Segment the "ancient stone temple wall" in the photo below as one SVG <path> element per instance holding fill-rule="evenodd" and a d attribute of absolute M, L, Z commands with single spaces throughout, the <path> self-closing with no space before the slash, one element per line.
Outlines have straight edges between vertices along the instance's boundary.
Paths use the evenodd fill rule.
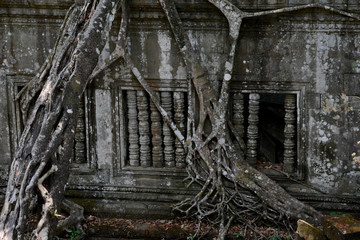
<path fill-rule="evenodd" d="M 244 20 L 238 44 L 230 100 L 229 119 L 247 146 L 245 155 L 250 163 L 267 172 L 295 196 L 322 208 L 344 207 L 343 203 L 350 203 L 358 197 L 360 167 L 356 165 L 351 156 L 354 151 L 360 154 L 360 146 L 355 144 L 360 138 L 359 119 L 360 97 L 360 22 L 319 9 L 308 9 L 287 14 Z M 126 67 L 119 62 L 107 70 L 88 87 L 81 102 L 81 109 L 78 118 L 70 180 L 67 189 L 67 196 L 79 202 L 91 213 L 127 216 L 169 216 L 171 204 L 195 193 L 196 189 L 187 189 L 183 180 L 186 176 L 185 151 L 165 123 L 149 98 Z M 30 7 L 25 0 L 5 0 L 0 3 L 0 181 L 1 192 L 5 189 L 8 170 L 22 127 L 18 104 L 13 100 L 16 95 L 42 64 L 54 43 L 58 29 L 72 0 L 33 0 Z M 154 0 L 133 0 L 131 6 L 130 49 L 133 60 L 149 84 L 157 93 L 162 103 L 182 132 L 186 133 L 187 104 L 190 99 L 187 92 L 186 71 L 177 46 L 159 4 Z M 204 0 L 182 1 L 176 3 L 194 49 L 199 56 L 214 89 L 218 92 L 223 69 L 228 50 L 228 26 L 224 17 L 210 4 Z M 247 11 L 256 11 L 310 3 L 311 1 L 279 0 L 237 1 L 233 3 Z M 360 3 L 351 0 L 335 1 L 328 0 L 322 2 L 343 10 L 360 13 Z M 297 178 L 299 182 L 292 182 L 277 171 L 269 169 L 270 165 Z M 330 194 L 325 198 L 304 184 L 312 186 Z"/>

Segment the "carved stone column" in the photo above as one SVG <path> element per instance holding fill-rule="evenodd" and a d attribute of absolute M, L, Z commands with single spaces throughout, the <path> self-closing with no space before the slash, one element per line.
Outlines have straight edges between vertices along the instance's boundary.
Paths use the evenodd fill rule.
<path fill-rule="evenodd" d="M 75 133 L 75 149 L 74 162 L 77 163 L 86 163 L 86 142 L 85 121 L 85 109 L 84 98 L 83 95 L 80 99 L 77 119 L 77 123 Z"/>
<path fill-rule="evenodd" d="M 182 92 L 174 92 L 174 113 L 175 111 L 174 117 L 174 121 L 180 131 L 184 136 L 185 133 L 185 126 L 184 103 L 184 93 Z M 175 154 L 176 167 L 180 168 L 184 168 L 185 166 L 185 150 L 183 147 L 182 143 L 177 139 L 175 139 L 175 145 L 176 149 Z"/>
<path fill-rule="evenodd" d="M 150 140 L 149 114 L 148 109 L 149 111 L 149 105 L 147 97 L 145 91 L 137 91 L 137 102 L 138 110 L 139 132 L 140 154 L 140 165 L 144 167 L 148 167 L 151 166 Z"/>
<path fill-rule="evenodd" d="M 243 94 L 239 92 L 235 92 L 233 95 L 233 113 L 232 117 L 233 125 L 235 129 L 242 139 L 243 137 L 244 139 L 244 103 Z"/>
<path fill-rule="evenodd" d="M 294 149 L 296 141 L 295 142 L 296 128 L 296 117 L 295 113 L 296 107 L 296 102 L 295 95 L 293 94 L 286 94 L 285 97 L 285 123 L 284 134 L 285 138 L 284 145 L 284 171 L 289 173 L 293 173 L 295 169 L 295 153 Z"/>
<path fill-rule="evenodd" d="M 175 167 L 175 159 L 174 140 L 175 140 L 172 132 L 168 125 L 165 123 L 163 123 L 163 134 L 164 154 L 165 166 L 168 167 Z M 170 118 L 172 118 L 172 96 L 171 92 L 161 92 L 161 103 L 163 107 L 167 112 L 168 113 Z"/>
<path fill-rule="evenodd" d="M 163 158 L 162 135 L 162 123 L 161 121 L 162 119 L 160 114 L 156 107 L 152 101 L 150 101 L 151 119 L 151 123 L 152 143 L 152 159 L 153 167 L 164 167 Z M 158 97 L 160 98 L 160 93 L 157 92 Z"/>
<path fill-rule="evenodd" d="M 259 103 L 260 95 L 256 93 L 252 93 L 254 94 L 249 94 L 249 112 L 248 123 L 249 125 L 247 131 L 248 140 L 247 145 L 247 160 L 251 165 L 255 165 L 257 160 L 257 149 L 258 127 L 258 123 L 259 119 L 258 115 L 259 109 Z"/>
<path fill-rule="evenodd" d="M 129 165 L 132 166 L 139 166 L 139 137 L 138 130 L 139 126 L 138 124 L 137 103 L 137 96 L 136 91 L 129 90 L 128 92 L 127 90 L 127 107 L 128 113 L 127 111 L 128 119 L 128 127 L 129 149 Z"/>

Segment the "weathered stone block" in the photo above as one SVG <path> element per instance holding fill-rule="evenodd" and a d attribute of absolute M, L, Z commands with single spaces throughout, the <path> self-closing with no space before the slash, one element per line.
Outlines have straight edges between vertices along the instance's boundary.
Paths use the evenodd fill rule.
<path fill-rule="evenodd" d="M 0 166 L 2 165 L 6 168 L 2 168 L 0 171 L 1 175 L 0 176 L 0 183 L 2 179 L 3 181 L 7 175 L 8 174 L 2 174 L 6 172 L 8 167 L 5 167 L 5 166 L 9 165 L 11 161 L 11 146 L 9 132 L 10 134 L 9 123 L 9 116 L 6 114 L 0 114 Z M 6 97 L 7 93 L 6 84 L 6 77 L 5 72 L 0 69 L 0 96 L 2 96 L 0 99 L 0 109 L 7 109 L 8 107 L 8 103 Z"/>
<path fill-rule="evenodd" d="M 359 148 L 354 144 L 360 139 L 358 111 L 360 107 L 357 97 L 360 93 L 360 46 L 359 22 L 321 9 L 309 9 L 286 14 L 265 16 L 245 20 L 242 25 L 236 52 L 231 89 L 246 94 L 255 92 L 261 94 L 296 94 L 296 130 L 294 138 L 297 146 L 287 148 L 297 152 L 297 177 L 325 191 L 337 194 L 329 201 L 312 190 L 307 190 L 289 181 L 282 182 L 290 192 L 322 208 L 342 208 L 346 210 L 355 210 L 360 183 L 358 183 L 360 169 L 350 158 L 351 153 Z M 163 152 L 175 152 L 170 160 L 177 156 L 179 148 L 176 142 L 167 140 L 167 146 L 163 145 L 162 119 L 159 114 L 154 117 L 145 114 L 155 112 L 155 108 L 146 103 L 138 105 L 136 97 L 128 100 L 126 92 L 142 90 L 129 68 L 118 62 L 93 82 L 85 99 L 84 120 L 81 139 L 87 138 L 85 148 L 75 147 L 76 153 L 83 151 L 85 159 L 72 164 L 72 173 L 67 189 L 70 197 L 80 199 L 88 212 L 133 216 L 171 216 L 170 203 L 178 202 L 198 191 L 187 191 L 182 180 L 187 176 L 184 170 L 177 168 L 163 168 Z M 36 72 L 43 62 L 56 39 L 56 33 L 69 6 L 75 0 L 31 0 L 32 6 L 27 8 L 27 0 L 0 1 L 0 103 L 0 183 L 0 202 L 3 195 L 10 161 L 20 134 L 19 109 L 13 100 L 18 91 Z M 160 5 L 157 0 L 131 0 L 130 53 L 139 70 L 154 90 L 173 94 L 183 92 L 185 105 L 188 101 L 186 68 Z M 228 22 L 218 9 L 204 0 L 177 0 L 176 4 L 194 50 L 200 57 L 207 76 L 217 93 L 223 78 L 222 72 L 229 50 Z M 316 2 L 356 13 L 360 10 L 359 0 L 230 0 L 242 10 L 252 12 L 312 3 Z M 151 144 L 153 167 L 129 166 L 129 160 L 138 160 L 142 145 Z M 153 135 L 157 134 L 157 140 L 147 129 L 147 136 L 155 142 L 139 138 L 139 125 L 155 123 Z M 183 110 L 170 100 L 170 112 L 174 112 L 174 122 L 187 117 Z M 340 114 L 344 104 L 340 97 L 342 92 L 346 94 L 353 110 Z M 128 120 L 139 121 L 140 111 L 140 122 L 129 132 Z M 248 111 L 242 111 L 241 115 L 246 126 Z M 275 144 L 267 144 L 272 146 L 271 159 L 275 159 Z M 328 101 L 327 112 L 322 111 L 322 102 Z M 344 194 L 351 195 L 351 200 L 343 200 Z M 143 148 L 143 154 L 150 150 Z M 160 164 L 154 164 L 156 158 Z M 334 197 L 344 193 L 340 198 Z"/>
<path fill-rule="evenodd" d="M 258 0 L 232 0 L 232 4 L 233 2 L 236 6 L 244 8 L 256 8 L 258 4 Z"/>
<path fill-rule="evenodd" d="M 321 94 L 315 93 L 309 93 L 307 97 L 308 105 L 310 109 L 320 109 L 321 107 Z"/>
<path fill-rule="evenodd" d="M 298 226 L 297 229 L 296 233 L 302 238 L 306 240 L 324 240 L 325 238 L 324 234 L 322 230 L 318 228 L 303 220 L 299 219 L 297 223 Z"/>
<path fill-rule="evenodd" d="M 360 95 L 360 86 L 359 82 L 360 74 L 344 74 L 344 93 L 347 95 L 353 96 Z"/>
<path fill-rule="evenodd" d="M 262 8 L 281 7 L 280 8 L 285 6 L 286 2 L 285 0 L 259 0 L 258 5 Z"/>
<path fill-rule="evenodd" d="M 294 5 L 303 4 L 307 4 L 311 3 L 311 0 L 289 0 L 289 5 Z"/>
<path fill-rule="evenodd" d="M 356 240 L 360 239 L 360 221 L 349 214 L 345 214 L 341 215 L 329 216 L 324 216 L 322 220 L 324 228 L 324 232 L 328 239 L 333 240 Z"/>

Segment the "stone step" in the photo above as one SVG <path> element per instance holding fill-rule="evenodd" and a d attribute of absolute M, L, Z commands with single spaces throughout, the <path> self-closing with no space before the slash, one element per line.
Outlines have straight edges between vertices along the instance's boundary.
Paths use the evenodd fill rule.
<path fill-rule="evenodd" d="M 298 239 L 305 240 L 325 240 L 325 236 L 322 230 L 303 220 L 299 219 L 297 223 L 297 230 L 296 232 L 299 237 Z"/>
<path fill-rule="evenodd" d="M 356 219 L 356 218 L 349 214 L 342 214 L 340 215 L 328 215 L 323 217 L 322 221 L 324 233 L 327 237 L 330 240 L 359 240 L 360 238 L 360 220 Z"/>

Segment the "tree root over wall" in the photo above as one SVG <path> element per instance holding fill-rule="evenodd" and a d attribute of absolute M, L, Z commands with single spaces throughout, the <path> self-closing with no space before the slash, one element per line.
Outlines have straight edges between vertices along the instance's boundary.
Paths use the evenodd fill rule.
<path fill-rule="evenodd" d="M 60 34 L 53 50 L 37 75 L 19 94 L 25 122 L 25 126 L 11 169 L 5 200 L 0 219 L 0 239 L 7 240 L 24 239 L 30 203 L 35 193 L 40 194 L 43 200 L 41 216 L 37 226 L 32 235 L 32 239 L 52 239 L 58 226 L 63 227 L 81 220 L 82 212 L 80 207 L 63 200 L 64 188 L 69 175 L 69 163 L 72 157 L 77 111 L 81 96 L 89 82 L 110 65 L 115 62 L 127 66 L 148 94 L 166 122 L 187 151 L 187 167 L 189 184 L 200 184 L 201 191 L 193 198 L 185 200 L 175 205 L 174 209 L 196 218 L 200 221 L 207 220 L 220 226 L 218 239 L 224 239 L 231 222 L 235 220 L 242 222 L 252 228 L 250 218 L 255 220 L 261 218 L 280 223 L 289 218 L 300 218 L 316 224 L 320 221 L 321 213 L 294 198 L 268 177 L 255 169 L 245 161 L 241 148 L 244 144 L 230 140 L 231 125 L 227 121 L 227 112 L 229 100 L 229 87 L 231 80 L 238 37 L 239 37 L 242 19 L 295 11 L 308 8 L 319 8 L 359 20 L 358 16 L 326 6 L 312 4 L 267 11 L 250 13 L 242 11 L 227 0 L 207 0 L 224 14 L 229 24 L 229 52 L 224 67 L 219 97 L 214 91 L 191 45 L 173 0 L 158 0 L 166 16 L 186 67 L 188 84 L 188 120 L 186 137 L 179 129 L 161 105 L 158 97 L 145 80 L 128 53 L 128 39 L 127 30 L 129 23 L 128 1 L 102 0 L 80 0 L 71 7 L 60 30 Z M 121 12 L 121 22 L 115 47 L 111 48 L 109 43 L 112 26 L 116 14 Z M 57 210 L 63 207 L 67 207 L 71 217 L 61 222 L 57 218 Z M 199 104 L 195 109 L 195 98 Z"/>

